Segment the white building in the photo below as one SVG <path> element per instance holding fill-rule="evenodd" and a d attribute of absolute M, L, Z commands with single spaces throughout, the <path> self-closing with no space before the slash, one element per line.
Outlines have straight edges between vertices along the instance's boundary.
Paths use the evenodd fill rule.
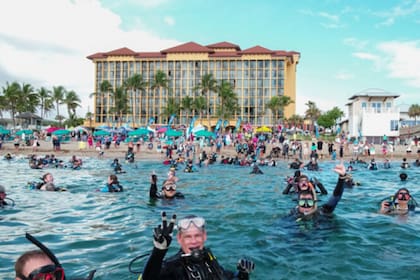
<path fill-rule="evenodd" d="M 399 109 L 394 100 L 400 96 L 380 89 L 371 88 L 358 93 L 349 98 L 350 102 L 345 105 L 348 106 L 348 117 L 349 121 L 348 126 L 350 137 L 362 138 L 367 141 L 373 143 L 381 143 L 383 135 L 385 135 L 391 139 L 399 136 L 399 122 L 400 118 Z"/>

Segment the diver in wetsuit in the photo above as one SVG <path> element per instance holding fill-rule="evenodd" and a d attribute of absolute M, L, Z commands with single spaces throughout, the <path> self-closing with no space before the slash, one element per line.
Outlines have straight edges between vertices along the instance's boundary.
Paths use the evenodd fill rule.
<path fill-rule="evenodd" d="M 108 177 L 107 183 L 104 187 L 99 190 L 102 192 L 123 192 L 123 188 L 120 184 L 116 175 L 112 174 Z"/>
<path fill-rule="evenodd" d="M 326 215 L 331 214 L 335 209 L 342 196 L 344 189 L 344 183 L 347 178 L 346 170 L 344 165 L 340 164 L 335 167 L 334 171 L 339 174 L 339 177 L 335 188 L 332 195 L 327 202 L 318 208 L 316 198 L 312 190 L 303 191 L 299 193 L 298 200 L 298 205 L 292 209 L 290 215 L 294 216 L 298 220 L 308 220 L 320 217 Z"/>
<path fill-rule="evenodd" d="M 287 182 L 288 183 L 286 187 L 283 191 L 282 193 L 284 194 L 288 194 L 292 192 L 297 193 L 310 189 L 315 193 L 313 194 L 320 193 L 324 195 L 328 194 L 328 192 L 323 185 L 317 178 L 312 178 L 314 179 L 309 180 L 308 176 L 304 175 L 301 175 L 301 173 L 299 170 L 295 172 L 294 177 L 290 177 Z M 316 189 L 318 188 L 319 190 Z"/>
<path fill-rule="evenodd" d="M 181 248 L 174 256 L 164 259 L 172 240 L 172 233 L 177 215 L 173 215 L 171 220 L 168 224 L 165 211 L 162 214 L 162 224 L 154 229 L 154 248 L 144 269 L 143 274 L 141 279 L 146 280 L 178 280 L 201 279 L 211 280 L 238 279 L 249 279 L 249 275 L 254 269 L 254 264 L 251 260 L 243 258 L 238 261 L 237 267 L 238 271 L 236 272 L 226 270 L 220 265 L 210 249 L 204 246 L 207 238 L 207 233 L 205 227 L 205 219 L 193 215 L 185 217 L 178 222 L 178 227 L 177 240 Z"/>
<path fill-rule="evenodd" d="M 395 215 L 405 215 L 412 211 L 414 212 L 416 207 L 418 204 L 414 198 L 410 194 L 409 190 L 406 188 L 399 188 L 394 195 L 387 199 L 381 202 L 380 213 L 384 214 Z"/>

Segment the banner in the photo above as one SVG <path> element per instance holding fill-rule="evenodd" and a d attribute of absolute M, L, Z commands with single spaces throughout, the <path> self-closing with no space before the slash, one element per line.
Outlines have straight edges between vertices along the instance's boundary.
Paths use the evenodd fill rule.
<path fill-rule="evenodd" d="M 168 127 L 171 125 L 175 117 L 175 114 L 172 114 L 170 117 L 168 124 Z"/>
<path fill-rule="evenodd" d="M 222 119 L 219 119 L 217 123 L 215 129 L 215 131 L 216 133 L 219 129 L 222 123 Z"/>
<path fill-rule="evenodd" d="M 239 130 L 241 123 L 241 117 L 238 117 L 235 127 L 234 132 L 237 132 Z"/>

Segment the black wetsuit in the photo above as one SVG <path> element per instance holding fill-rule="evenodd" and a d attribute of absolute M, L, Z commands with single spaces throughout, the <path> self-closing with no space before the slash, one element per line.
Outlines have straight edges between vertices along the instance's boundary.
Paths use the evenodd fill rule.
<path fill-rule="evenodd" d="M 209 249 L 205 248 L 200 255 L 201 256 L 196 258 L 191 256 L 187 257 L 182 256 L 183 253 L 180 249 L 176 255 L 164 260 L 167 250 L 162 250 L 154 248 L 144 270 L 142 277 L 143 280 L 188 280 L 192 279 L 213 280 L 238 279 L 249 279 L 249 275 L 246 273 L 236 273 L 223 269 Z"/>
<path fill-rule="evenodd" d="M 344 189 L 345 184 L 345 180 L 346 178 L 340 176 L 338 180 L 332 196 L 329 198 L 328 202 L 324 204 L 316 210 L 313 214 L 307 215 L 304 214 L 299 212 L 297 207 L 291 210 L 291 215 L 298 219 L 300 218 L 307 219 L 311 219 L 330 214 L 334 211 L 338 203 L 341 199 Z"/>
<path fill-rule="evenodd" d="M 149 198 L 152 199 L 172 199 L 176 198 L 179 199 L 183 199 L 186 197 L 180 192 L 176 192 L 175 196 L 170 198 L 169 197 L 165 197 L 161 192 L 158 192 L 157 187 L 158 186 L 154 183 L 151 183 L 151 185 L 149 191 Z"/>

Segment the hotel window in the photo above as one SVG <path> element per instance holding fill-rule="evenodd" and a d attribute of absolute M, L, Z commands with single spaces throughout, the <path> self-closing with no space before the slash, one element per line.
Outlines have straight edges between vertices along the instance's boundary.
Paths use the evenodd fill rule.
<path fill-rule="evenodd" d="M 398 131 L 398 120 L 391 120 L 390 123 L 390 127 L 391 131 Z"/>
<path fill-rule="evenodd" d="M 361 109 L 366 109 L 367 107 L 367 103 L 366 102 L 362 102 L 361 107 L 363 108 Z"/>
<path fill-rule="evenodd" d="M 381 103 L 376 102 L 372 102 L 371 105 L 371 107 L 375 113 L 381 113 Z"/>

